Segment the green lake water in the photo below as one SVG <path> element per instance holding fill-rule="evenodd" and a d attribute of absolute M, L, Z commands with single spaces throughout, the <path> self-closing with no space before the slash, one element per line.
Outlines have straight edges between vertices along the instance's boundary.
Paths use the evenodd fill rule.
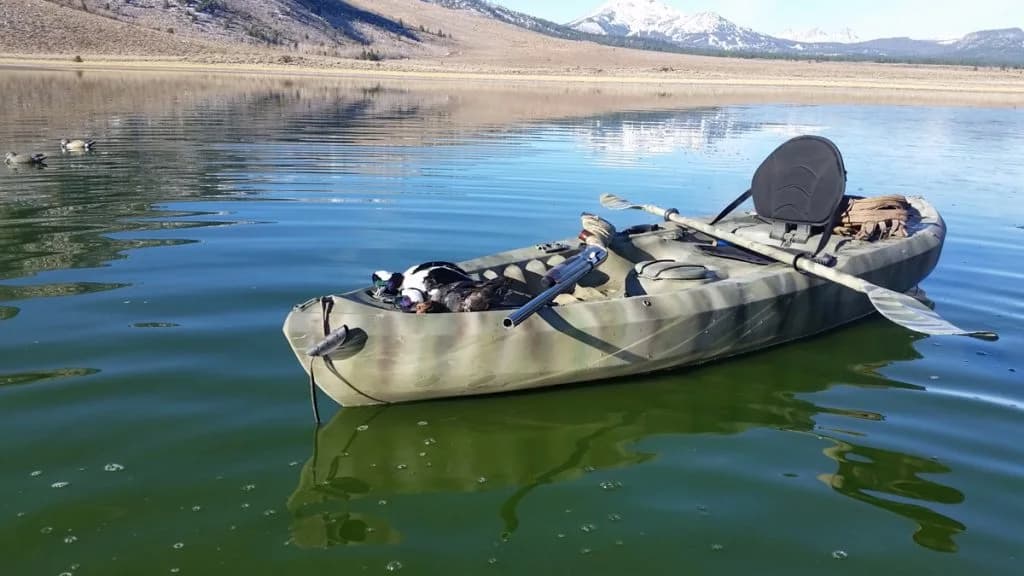
<path fill-rule="evenodd" d="M 1020 574 L 1024 568 L 1024 165 L 1024 117 L 1017 109 L 848 104 L 797 105 L 729 94 L 476 86 L 343 80 L 1 71 L 0 149 L 50 154 L 46 168 L 0 166 L 0 507 L 0 575 L 277 574 Z M 807 132 L 836 140 L 846 157 L 850 193 L 925 195 L 950 225 L 941 262 L 922 285 L 942 315 L 962 327 L 1000 331 L 996 344 L 956 337 L 924 338 L 875 317 L 824 336 L 710 366 L 604 383 L 520 394 L 341 410 L 323 399 L 324 428 L 313 430 L 306 378 L 279 330 L 290 307 L 313 296 L 365 286 L 372 272 L 435 259 L 458 260 L 576 234 L 581 210 L 600 212 L 620 227 L 652 220 L 640 213 L 602 213 L 596 199 L 605 191 L 698 214 L 712 214 L 745 189 L 760 160 L 787 138 Z M 60 154 L 63 136 L 99 139 L 92 154 Z"/>

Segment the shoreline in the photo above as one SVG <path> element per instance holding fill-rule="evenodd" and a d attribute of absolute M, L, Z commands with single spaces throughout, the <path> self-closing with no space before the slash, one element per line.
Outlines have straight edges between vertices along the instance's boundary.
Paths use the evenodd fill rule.
<path fill-rule="evenodd" d="M 1014 107 L 1024 105 L 1024 75 L 987 73 L 979 79 L 962 78 L 973 73 L 966 67 L 908 65 L 900 64 L 830 63 L 826 69 L 838 69 L 846 74 L 840 76 L 814 77 L 811 63 L 767 61 L 761 66 L 747 62 L 724 62 L 720 68 L 664 71 L 632 69 L 567 72 L 551 69 L 506 67 L 498 70 L 452 62 L 402 60 L 379 63 L 339 60 L 284 64 L 270 62 L 232 61 L 197 62 L 188 60 L 154 57 L 114 60 L 102 56 L 84 57 L 84 62 L 75 62 L 66 56 L 26 56 L 0 54 L 0 71 L 43 71 L 161 73 L 193 73 L 307 78 L 488 84 L 492 85 L 630 87 L 641 89 L 724 90 L 754 94 L 766 93 L 781 97 L 789 95 L 806 102 L 818 95 L 828 100 L 845 98 L 857 102 L 890 102 L 894 99 L 905 103 L 971 105 Z M 918 75 L 898 78 L 901 68 Z M 743 68 L 755 68 L 756 75 Z"/>

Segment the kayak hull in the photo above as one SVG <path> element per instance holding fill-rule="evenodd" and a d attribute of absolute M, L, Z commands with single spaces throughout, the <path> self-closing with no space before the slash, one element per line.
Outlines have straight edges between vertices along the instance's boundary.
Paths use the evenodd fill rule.
<path fill-rule="evenodd" d="M 543 308 L 514 329 L 501 326 L 509 310 L 411 315 L 373 301 L 365 289 L 313 299 L 295 307 L 284 322 L 284 333 L 301 364 L 326 394 L 343 406 L 392 403 L 514 391 L 619 377 L 705 363 L 759 350 L 834 329 L 875 312 L 866 296 L 781 263 L 758 265 L 709 255 L 695 248 L 708 242 L 668 224 L 662 230 L 633 236 L 620 235 L 609 245 L 609 260 L 581 281 L 576 291 L 585 295 L 577 301 Z M 945 225 L 935 210 L 923 200 L 913 200 L 918 215 L 907 238 L 866 243 L 833 236 L 826 251 L 837 256 L 836 269 L 902 293 L 915 287 L 937 266 L 945 235 Z M 640 259 L 665 259 L 705 265 L 712 273 L 704 280 L 665 280 L 638 287 L 633 266 Z M 533 246 L 460 263 L 465 270 L 488 277 L 516 265 L 554 259 Z M 340 347 L 322 358 L 305 355 L 330 331 L 347 325 L 348 337 Z M 746 216 L 718 225 L 755 237 L 762 232 Z"/>

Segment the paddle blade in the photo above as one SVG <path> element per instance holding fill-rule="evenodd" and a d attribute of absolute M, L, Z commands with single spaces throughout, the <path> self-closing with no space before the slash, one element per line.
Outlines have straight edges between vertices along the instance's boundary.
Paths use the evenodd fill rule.
<path fill-rule="evenodd" d="M 634 205 L 623 199 L 613 194 L 605 193 L 600 196 L 600 202 L 603 207 L 613 210 L 620 210 L 633 208 Z"/>
<path fill-rule="evenodd" d="M 945 320 L 932 310 L 917 300 L 910 296 L 886 289 L 876 285 L 867 285 L 865 292 L 878 312 L 891 321 L 916 332 L 932 335 L 963 335 L 990 341 L 998 340 L 998 335 L 993 332 L 975 332 L 965 331 Z"/>

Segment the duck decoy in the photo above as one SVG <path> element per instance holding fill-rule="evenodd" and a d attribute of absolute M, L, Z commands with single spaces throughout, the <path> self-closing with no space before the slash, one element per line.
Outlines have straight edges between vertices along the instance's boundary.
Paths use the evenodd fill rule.
<path fill-rule="evenodd" d="M 92 149 L 95 144 L 95 141 L 90 139 L 86 140 L 77 139 L 71 140 L 65 138 L 60 141 L 61 151 L 87 151 Z"/>
<path fill-rule="evenodd" d="M 20 154 L 12 152 L 8 152 L 5 156 L 5 163 L 15 165 L 38 164 L 43 164 L 45 159 L 47 158 L 45 154 L 40 153 L 28 154 Z"/>

